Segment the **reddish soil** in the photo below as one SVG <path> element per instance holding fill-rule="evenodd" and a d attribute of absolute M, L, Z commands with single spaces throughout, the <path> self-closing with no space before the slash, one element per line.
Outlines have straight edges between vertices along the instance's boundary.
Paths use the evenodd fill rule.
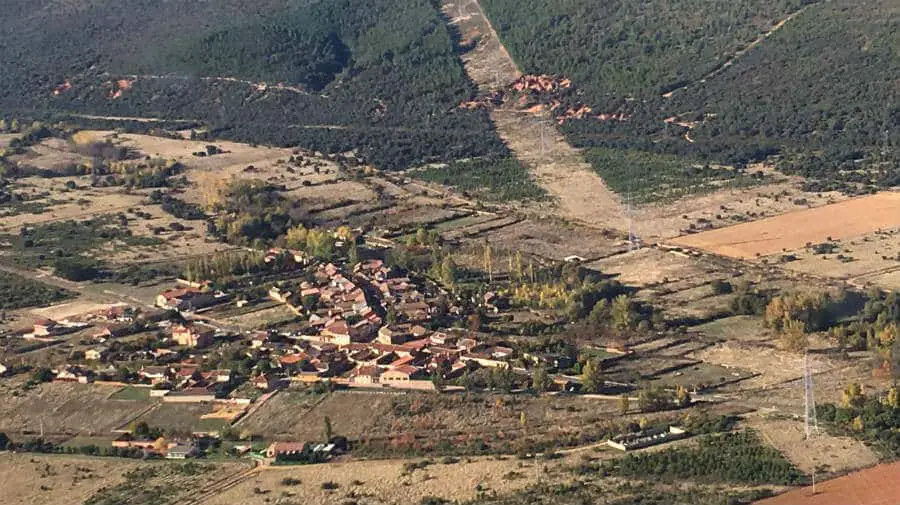
<path fill-rule="evenodd" d="M 797 489 L 772 498 L 756 502 L 756 505 L 897 505 L 900 501 L 900 461 L 890 464 L 884 464 L 821 483 L 816 485 L 814 494 L 811 487 Z"/>

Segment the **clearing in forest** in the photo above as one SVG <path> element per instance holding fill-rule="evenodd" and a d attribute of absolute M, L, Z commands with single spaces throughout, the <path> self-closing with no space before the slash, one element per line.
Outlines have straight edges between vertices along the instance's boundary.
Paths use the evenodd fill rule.
<path fill-rule="evenodd" d="M 530 169 L 537 183 L 554 198 L 563 217 L 608 228 L 621 229 L 626 226 L 624 215 L 618 198 L 584 160 L 580 152 L 569 145 L 556 128 L 549 116 L 544 117 L 516 109 L 513 103 L 492 109 L 490 115 L 500 136 L 517 158 Z M 474 43 L 474 48 L 464 54 L 462 58 L 467 74 L 483 90 L 495 90 L 510 83 L 522 75 L 475 0 L 443 0 L 442 9 L 456 26 L 464 43 Z"/>
<path fill-rule="evenodd" d="M 769 218 L 696 234 L 688 235 L 672 240 L 674 244 L 711 251 L 717 254 L 743 259 L 747 259 L 800 248 L 809 243 L 818 243 L 863 235 L 900 226 L 900 192 L 884 192 L 878 194 L 849 200 L 817 208 L 793 212 Z"/>

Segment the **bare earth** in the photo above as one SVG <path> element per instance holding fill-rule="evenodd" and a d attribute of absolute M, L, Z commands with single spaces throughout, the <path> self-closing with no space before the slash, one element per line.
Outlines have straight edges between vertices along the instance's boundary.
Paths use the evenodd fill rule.
<path fill-rule="evenodd" d="M 831 239 L 840 239 L 858 236 L 900 226 L 900 192 L 885 192 L 874 195 L 857 198 L 817 208 L 793 212 L 775 217 L 677 238 L 671 242 L 678 245 L 707 250 L 722 255 L 743 259 L 753 258 L 759 255 L 767 255 L 799 248 L 808 243 L 819 243 Z"/>
<path fill-rule="evenodd" d="M 634 210 L 633 223 L 635 233 L 646 242 L 669 239 L 683 235 L 691 224 L 706 220 L 712 228 L 723 228 L 732 226 L 737 222 L 749 221 L 783 214 L 805 208 L 818 207 L 846 199 L 842 194 L 836 192 L 812 193 L 798 189 L 803 179 L 796 177 L 783 177 L 770 166 L 758 165 L 749 170 L 762 172 L 776 178 L 772 183 L 752 188 L 728 188 L 705 194 L 688 196 L 669 203 L 658 203 L 641 206 Z"/>
<path fill-rule="evenodd" d="M 578 151 L 568 144 L 547 115 L 537 116 L 517 110 L 510 105 L 491 110 L 491 116 L 501 138 L 505 141 L 516 157 L 530 169 L 534 178 L 555 200 L 559 214 L 567 218 L 606 228 L 621 229 L 625 226 L 620 200 L 593 171 Z M 522 74 L 498 38 L 476 0 L 457 2 L 443 0 L 443 10 L 467 40 L 477 40 L 477 47 L 462 56 L 467 74 L 483 90 L 491 90 L 514 81 Z"/>

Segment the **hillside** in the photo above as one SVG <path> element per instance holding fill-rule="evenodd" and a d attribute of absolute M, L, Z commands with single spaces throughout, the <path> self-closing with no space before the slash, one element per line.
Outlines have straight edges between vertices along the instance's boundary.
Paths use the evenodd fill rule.
<path fill-rule="evenodd" d="M 428 0 L 333 1 L 285 0 L 193 2 L 137 0 L 129 3 L 106 0 L 17 0 L 6 3 L 0 31 L 0 53 L 6 65 L 0 79 L 0 116 L 41 118 L 75 114 L 122 118 L 179 120 L 181 125 L 200 124 L 211 126 L 211 135 L 245 141 L 303 146 L 329 152 L 356 150 L 371 163 L 387 169 L 470 156 L 504 157 L 506 152 L 484 112 L 459 110 L 458 104 L 476 93 L 454 52 L 452 37 L 436 7 Z M 118 126 L 126 123 L 119 121 L 94 126 Z"/>
<path fill-rule="evenodd" d="M 579 146 L 626 149 L 678 155 L 694 163 L 719 162 L 740 165 L 777 155 L 781 169 L 819 179 L 827 186 L 858 190 L 899 184 L 900 110 L 896 102 L 900 59 L 897 35 L 900 11 L 892 0 L 855 0 L 705 1 L 593 2 L 586 0 L 481 0 L 481 4 L 512 55 L 527 73 L 565 75 L 578 90 L 557 98 L 574 105 L 588 104 L 597 115 L 565 121 L 564 129 L 570 141 Z M 597 118 L 602 113 L 614 119 Z"/>

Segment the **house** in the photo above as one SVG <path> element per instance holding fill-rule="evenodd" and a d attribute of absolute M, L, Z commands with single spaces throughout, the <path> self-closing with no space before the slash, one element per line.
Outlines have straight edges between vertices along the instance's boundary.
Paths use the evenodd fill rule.
<path fill-rule="evenodd" d="M 401 330 L 396 327 L 384 326 L 378 330 L 377 337 L 377 342 L 388 345 L 394 345 L 401 344 L 407 340 L 409 335 L 408 332 Z"/>
<path fill-rule="evenodd" d="M 488 351 L 493 358 L 503 360 L 511 358 L 515 351 L 511 348 L 500 346 L 494 346 Z"/>
<path fill-rule="evenodd" d="M 95 338 L 102 338 L 106 339 L 124 336 L 131 334 L 134 330 L 130 324 L 119 323 L 105 325 L 91 336 Z"/>
<path fill-rule="evenodd" d="M 84 352 L 85 360 L 92 361 L 98 361 L 104 358 L 109 350 L 100 348 L 96 348 L 94 349 L 90 349 Z"/>
<path fill-rule="evenodd" d="M 298 353 L 288 354 L 277 358 L 282 367 L 295 367 L 302 363 L 306 359 L 308 362 L 309 357 L 306 353 Z"/>
<path fill-rule="evenodd" d="M 85 370 L 77 367 L 67 366 L 57 371 L 54 380 L 61 382 L 75 382 L 85 384 L 93 380 L 93 371 Z"/>
<path fill-rule="evenodd" d="M 51 336 L 59 333 L 62 328 L 57 322 L 50 319 L 43 319 L 35 322 L 33 326 L 33 336 Z"/>
<path fill-rule="evenodd" d="M 220 369 L 207 372 L 201 372 L 201 375 L 205 380 L 217 383 L 227 383 L 231 381 L 232 377 L 232 373 L 230 369 Z"/>
<path fill-rule="evenodd" d="M 484 306 L 496 313 L 502 310 L 507 310 L 509 307 L 509 301 L 506 297 L 494 292 L 486 292 L 483 297 Z"/>
<path fill-rule="evenodd" d="M 389 384 L 395 382 L 407 382 L 409 381 L 423 378 L 423 373 L 421 369 L 410 365 L 402 365 L 386 371 L 381 374 L 380 381 L 383 383 Z"/>
<path fill-rule="evenodd" d="M 143 367 L 139 370 L 138 375 L 143 378 L 149 380 L 153 383 L 161 382 L 167 380 L 168 380 L 170 371 L 168 367 L 162 366 L 146 366 L 148 367 Z"/>
<path fill-rule="evenodd" d="M 470 351 L 479 345 L 476 339 L 469 338 L 463 338 L 458 340 L 457 347 L 461 349 L 466 351 Z"/>
<path fill-rule="evenodd" d="M 428 334 L 429 330 L 423 326 L 419 325 L 413 325 L 410 329 L 410 333 L 414 338 L 419 339 Z"/>
<path fill-rule="evenodd" d="M 156 305 L 161 308 L 170 309 L 178 309 L 181 305 L 186 304 L 189 300 L 202 294 L 202 290 L 195 288 L 188 287 L 184 288 L 175 288 L 166 290 L 156 296 Z"/>
<path fill-rule="evenodd" d="M 197 348 L 201 348 L 206 347 L 212 343 L 215 333 L 215 329 L 211 327 L 197 323 L 187 323 L 176 325 L 172 327 L 172 339 L 181 346 Z"/>
<path fill-rule="evenodd" d="M 184 459 L 197 456 L 199 452 L 198 448 L 194 445 L 183 444 L 177 442 L 174 446 L 170 446 L 167 451 L 165 457 L 167 459 Z"/>
<path fill-rule="evenodd" d="M 424 302 L 405 302 L 397 305 L 397 312 L 406 317 L 406 319 L 412 322 L 422 321 L 430 319 L 430 306 Z"/>
<path fill-rule="evenodd" d="M 190 311 L 205 307 L 215 303 L 219 297 L 215 294 L 203 291 L 196 288 L 187 287 L 167 290 L 157 296 L 156 303 L 158 307 L 183 311 Z"/>
<path fill-rule="evenodd" d="M 473 362 L 485 367 L 503 367 L 508 366 L 507 362 L 494 358 L 492 355 L 483 353 L 468 353 L 460 356 L 460 360 L 464 363 Z"/>
<path fill-rule="evenodd" d="M 163 321 L 168 319 L 172 315 L 172 311 L 167 309 L 155 309 L 141 312 L 137 319 L 149 323 L 155 323 Z"/>
<path fill-rule="evenodd" d="M 369 385 L 378 383 L 381 374 L 377 366 L 363 366 L 357 368 L 351 373 L 350 380 L 350 384 L 364 384 Z"/>
<path fill-rule="evenodd" d="M 281 388 L 289 385 L 289 381 L 283 378 L 269 374 L 261 374 L 252 379 L 253 385 L 258 389 L 265 391 Z"/>
<path fill-rule="evenodd" d="M 351 343 L 352 339 L 351 340 L 350 328 L 346 322 L 346 321 L 338 319 L 326 325 L 321 332 L 322 339 L 324 342 L 331 343 L 338 345 L 346 345 Z"/>
<path fill-rule="evenodd" d="M 268 295 L 270 299 L 279 303 L 287 303 L 292 294 L 292 291 L 283 290 L 274 286 L 268 291 Z"/>
<path fill-rule="evenodd" d="M 432 343 L 439 346 L 450 346 L 455 344 L 460 339 L 456 336 L 450 335 L 444 332 L 436 332 L 429 336 L 429 339 Z"/>
<path fill-rule="evenodd" d="M 306 449 L 307 443 L 286 442 L 275 442 L 268 446 L 265 453 L 265 456 L 270 459 L 290 458 L 295 457 L 303 453 Z"/>

